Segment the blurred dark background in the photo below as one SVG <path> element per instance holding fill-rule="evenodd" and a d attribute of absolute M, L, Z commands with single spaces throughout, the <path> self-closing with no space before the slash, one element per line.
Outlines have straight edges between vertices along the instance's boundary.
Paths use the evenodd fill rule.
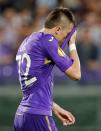
<path fill-rule="evenodd" d="M 21 98 L 20 88 L 18 80 L 17 66 L 16 64 L 15 57 L 18 49 L 21 43 L 24 39 L 26 37 L 32 33 L 41 29 L 48 13 L 53 9 L 58 6 L 62 6 L 70 8 L 75 15 L 78 27 L 78 33 L 76 42 L 77 48 L 81 63 L 82 75 L 82 79 L 78 82 L 73 82 L 68 78 L 56 67 L 54 68 L 55 92 L 55 96 L 57 101 L 66 108 L 70 107 L 70 109 L 76 114 L 78 119 L 77 124 L 72 127 L 68 128 L 63 128 L 58 121 L 58 126 L 61 131 L 68 131 L 66 130 L 75 131 L 101 131 L 101 115 L 100 111 L 101 103 L 101 62 L 101 0 L 43 0 L 0 0 L 0 131 L 10 131 L 13 124 L 14 113 L 15 113 L 18 104 Z M 67 52 L 67 49 L 64 50 Z M 62 95 L 58 95 L 62 93 Z"/>
<path fill-rule="evenodd" d="M 101 0 L 89 0 L 89 2 L 86 0 L 50 0 L 52 1 L 46 0 L 17 0 L 15 3 L 15 0 L 0 0 L 0 85 L 8 84 L 8 83 L 12 84 L 17 82 L 18 74 L 17 74 L 15 58 L 16 53 L 18 49 L 18 48 L 25 37 L 31 34 L 32 32 L 40 30 L 43 26 L 43 24 L 48 13 L 53 9 L 58 6 L 64 6 L 70 8 L 73 12 L 76 18 L 76 19 L 78 26 L 77 47 L 82 67 L 82 78 L 79 84 L 101 84 L 101 67 L 100 69 L 101 64 L 100 59 L 101 61 Z M 55 76 L 56 81 L 63 79 L 65 80 L 65 76 L 56 69 Z M 67 83 L 67 78 L 66 81 Z"/>

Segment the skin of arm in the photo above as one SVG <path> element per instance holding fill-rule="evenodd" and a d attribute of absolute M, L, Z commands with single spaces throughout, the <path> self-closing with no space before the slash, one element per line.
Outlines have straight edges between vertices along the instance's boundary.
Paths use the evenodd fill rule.
<path fill-rule="evenodd" d="M 73 60 L 74 61 L 72 66 L 68 69 L 65 71 L 65 74 L 70 78 L 74 80 L 80 80 L 81 76 L 80 62 L 76 48 L 74 50 L 70 51 L 69 50 L 70 56 Z M 75 30 L 75 32 L 72 36 L 69 42 L 69 47 L 71 44 L 75 44 L 75 41 L 77 32 Z"/>

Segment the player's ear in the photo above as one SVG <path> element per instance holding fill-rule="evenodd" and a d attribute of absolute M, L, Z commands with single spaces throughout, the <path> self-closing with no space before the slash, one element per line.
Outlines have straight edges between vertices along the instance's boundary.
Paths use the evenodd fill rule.
<path fill-rule="evenodd" d="M 56 26 L 55 33 L 57 35 L 61 34 L 61 28 L 62 30 L 61 26 Z"/>

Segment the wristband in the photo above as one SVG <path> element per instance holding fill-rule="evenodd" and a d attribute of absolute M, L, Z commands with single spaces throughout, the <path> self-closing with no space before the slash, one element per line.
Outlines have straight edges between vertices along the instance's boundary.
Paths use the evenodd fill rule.
<path fill-rule="evenodd" d="M 73 43 L 69 45 L 69 50 L 71 53 L 72 50 L 76 50 L 76 46 L 75 43 Z"/>

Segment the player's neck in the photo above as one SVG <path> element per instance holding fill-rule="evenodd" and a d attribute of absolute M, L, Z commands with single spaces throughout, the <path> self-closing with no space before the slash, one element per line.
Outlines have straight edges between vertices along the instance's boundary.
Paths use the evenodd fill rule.
<path fill-rule="evenodd" d="M 44 33 L 50 34 L 54 36 L 56 38 L 53 27 L 52 29 L 50 29 L 44 28 L 39 31 L 44 32 L 46 32 Z"/>

